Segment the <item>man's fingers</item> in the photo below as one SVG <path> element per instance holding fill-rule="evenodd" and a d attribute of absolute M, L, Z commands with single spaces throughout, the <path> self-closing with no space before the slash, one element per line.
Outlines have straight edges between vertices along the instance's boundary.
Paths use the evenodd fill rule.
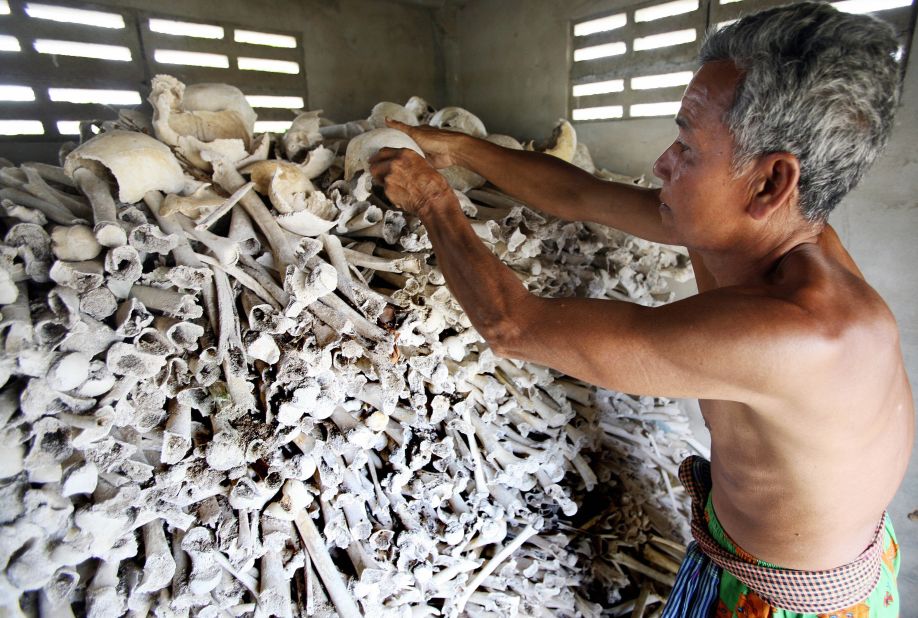
<path fill-rule="evenodd" d="M 410 136 L 412 127 L 394 119 L 386 118 L 385 121 L 388 127 L 396 129 L 402 131 Z"/>
<path fill-rule="evenodd" d="M 380 180 L 389 173 L 391 161 L 387 160 L 380 160 L 375 162 L 371 160 L 369 170 L 372 176 L 378 180 Z"/>
<path fill-rule="evenodd" d="M 368 159 L 368 162 L 371 163 L 390 160 L 396 157 L 401 149 L 388 147 L 383 147 Z"/>

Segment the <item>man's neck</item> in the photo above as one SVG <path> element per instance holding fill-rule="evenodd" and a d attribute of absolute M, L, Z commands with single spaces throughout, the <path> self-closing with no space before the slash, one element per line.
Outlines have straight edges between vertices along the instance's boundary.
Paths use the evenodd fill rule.
<path fill-rule="evenodd" d="M 726 250 L 697 250 L 703 261 L 705 266 L 714 278 L 718 288 L 741 285 L 759 285 L 765 282 L 774 271 L 782 259 L 795 248 L 803 244 L 817 243 L 821 232 L 810 229 L 800 231 L 779 239 L 772 238 L 761 239 L 757 242 L 744 242 L 739 246 Z"/>

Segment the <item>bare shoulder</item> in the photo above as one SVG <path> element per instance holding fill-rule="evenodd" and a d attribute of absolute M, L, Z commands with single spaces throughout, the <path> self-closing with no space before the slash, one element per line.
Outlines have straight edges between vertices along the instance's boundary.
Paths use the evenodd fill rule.
<path fill-rule="evenodd" d="M 664 307 L 660 313 L 671 313 L 674 325 L 696 324 L 696 332 L 709 336 L 705 347 L 707 359 L 716 353 L 726 361 L 718 367 L 744 390 L 734 394 L 733 401 L 742 401 L 758 409 L 769 408 L 775 409 L 838 390 L 840 377 L 856 370 L 862 376 L 875 374 L 874 387 L 892 373 L 900 360 L 897 325 L 887 305 L 865 279 L 833 231 L 829 230 L 818 242 L 797 246 L 781 259 L 772 273 L 760 284 L 719 288 L 697 255 L 692 255 L 699 291 L 697 296 Z M 873 366 L 868 369 L 862 365 L 872 358 Z M 740 357 L 748 358 L 750 362 L 742 363 Z"/>
<path fill-rule="evenodd" d="M 822 333 L 844 348 L 850 345 L 867 346 L 887 345 L 898 338 L 898 330 L 895 318 L 885 301 L 868 282 L 832 228 L 827 225 L 818 242 L 799 246 L 785 256 L 774 274 L 772 285 L 768 286 L 768 293 L 792 303 L 814 317 Z"/>

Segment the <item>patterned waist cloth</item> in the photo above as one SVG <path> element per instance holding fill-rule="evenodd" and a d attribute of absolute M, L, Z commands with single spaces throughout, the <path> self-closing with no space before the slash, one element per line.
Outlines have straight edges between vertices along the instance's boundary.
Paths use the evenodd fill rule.
<path fill-rule="evenodd" d="M 865 598 L 878 583 L 880 576 L 882 548 L 886 517 L 885 513 L 878 525 L 872 542 L 855 561 L 829 570 L 809 571 L 765 567 L 733 554 L 721 546 L 710 533 L 704 512 L 707 499 L 712 487 L 710 463 L 702 457 L 690 456 L 681 463 L 678 476 L 692 498 L 692 534 L 699 548 L 718 566 L 733 575 L 773 606 L 800 613 L 826 613 L 853 605 Z"/>

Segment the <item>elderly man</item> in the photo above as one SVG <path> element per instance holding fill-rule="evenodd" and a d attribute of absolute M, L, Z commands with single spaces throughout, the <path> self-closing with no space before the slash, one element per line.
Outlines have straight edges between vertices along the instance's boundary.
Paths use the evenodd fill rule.
<path fill-rule="evenodd" d="M 698 398 L 712 439 L 711 463 L 696 457 L 685 461 L 679 474 L 693 498 L 693 537 L 664 616 L 898 616 L 898 549 L 885 510 L 905 474 L 914 434 L 914 411 L 894 317 L 880 296 L 866 281 L 826 220 L 832 209 L 859 180 L 887 142 L 900 85 L 897 44 L 889 28 L 871 17 L 842 14 L 828 5 L 807 2 L 757 13 L 708 36 L 701 53 L 702 65 L 685 92 L 676 121 L 680 134 L 654 165 L 663 188 L 648 190 L 606 182 L 544 154 L 510 150 L 461 134 L 390 123 L 413 137 L 427 155 L 426 160 L 412 151 L 388 149 L 374 157 L 372 171 L 393 203 L 423 219 L 448 285 L 480 333 L 500 355 L 542 364 L 597 385 L 630 393 Z M 462 164 L 536 209 L 567 219 L 599 222 L 654 241 L 688 247 L 700 294 L 656 309 L 610 300 L 535 297 L 477 238 L 447 184 L 434 168 Z"/>

